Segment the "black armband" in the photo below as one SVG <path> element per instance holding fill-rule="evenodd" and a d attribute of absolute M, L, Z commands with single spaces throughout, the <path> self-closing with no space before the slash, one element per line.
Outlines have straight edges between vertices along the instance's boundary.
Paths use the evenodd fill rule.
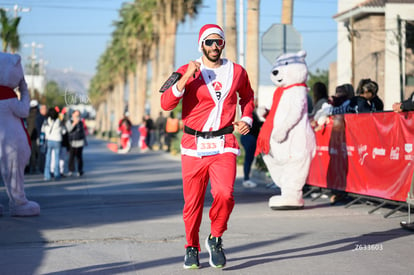
<path fill-rule="evenodd" d="M 159 91 L 160 93 L 164 93 L 164 92 L 175 84 L 182 76 L 183 75 L 177 72 L 173 72 L 171 76 L 167 79 L 160 89 Z"/>

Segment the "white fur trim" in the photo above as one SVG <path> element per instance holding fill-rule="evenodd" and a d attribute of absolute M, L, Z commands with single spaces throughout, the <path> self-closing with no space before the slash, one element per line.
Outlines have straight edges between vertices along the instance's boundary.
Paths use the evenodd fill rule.
<path fill-rule="evenodd" d="M 198 45 L 199 43 L 199 52 L 202 52 L 202 43 L 205 38 L 212 34 L 216 34 L 220 35 L 224 40 L 225 38 L 224 33 L 221 29 L 217 28 L 209 28 L 205 30 L 199 38 Z"/>
<path fill-rule="evenodd" d="M 177 83 L 175 83 L 172 88 L 172 91 L 174 95 L 178 98 L 182 97 L 184 95 L 185 89 L 185 87 L 181 93 L 177 88 Z"/>
<path fill-rule="evenodd" d="M 246 122 L 251 128 L 252 126 L 253 121 L 252 118 L 248 117 L 242 117 L 241 120 L 242 121 Z"/>
<path fill-rule="evenodd" d="M 195 157 L 200 157 L 197 154 L 197 150 L 194 149 L 184 148 L 181 146 L 180 147 L 181 151 L 181 155 L 185 155 Z M 227 153 L 229 152 L 234 154 L 238 156 L 240 155 L 240 150 L 235 148 L 227 147 L 225 147 L 223 153 Z"/>

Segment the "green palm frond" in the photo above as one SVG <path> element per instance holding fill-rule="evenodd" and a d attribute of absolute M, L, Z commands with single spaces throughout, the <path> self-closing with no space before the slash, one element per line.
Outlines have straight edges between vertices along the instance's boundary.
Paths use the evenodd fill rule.
<path fill-rule="evenodd" d="M 10 18 L 8 16 L 5 10 L 1 9 L 0 10 L 0 25 L 1 23 L 0 37 L 2 41 L 2 50 L 6 53 L 10 45 L 10 47 L 12 52 L 16 52 L 20 47 L 21 46 L 20 39 L 18 32 L 18 26 L 20 22 L 21 18 L 20 17 Z"/>

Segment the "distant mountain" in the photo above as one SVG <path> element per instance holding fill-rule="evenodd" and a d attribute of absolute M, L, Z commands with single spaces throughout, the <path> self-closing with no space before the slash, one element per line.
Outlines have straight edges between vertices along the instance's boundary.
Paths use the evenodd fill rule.
<path fill-rule="evenodd" d="M 58 83 L 59 87 L 63 89 L 72 93 L 75 93 L 79 95 L 86 95 L 88 91 L 90 81 L 93 76 L 85 73 L 76 72 L 70 69 L 64 70 L 60 70 L 48 68 L 46 72 L 46 77 L 47 81 L 54 81 Z"/>

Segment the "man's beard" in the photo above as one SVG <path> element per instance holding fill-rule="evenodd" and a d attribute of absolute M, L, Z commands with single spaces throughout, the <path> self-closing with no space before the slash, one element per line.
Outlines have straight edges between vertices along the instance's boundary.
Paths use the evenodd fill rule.
<path fill-rule="evenodd" d="M 208 51 L 207 51 L 204 46 L 202 49 L 205 57 L 211 62 L 216 62 L 220 59 L 221 55 L 221 50 L 211 50 L 210 52 L 218 51 L 216 52 L 220 53 L 214 58 L 211 58 L 209 55 Z"/>

